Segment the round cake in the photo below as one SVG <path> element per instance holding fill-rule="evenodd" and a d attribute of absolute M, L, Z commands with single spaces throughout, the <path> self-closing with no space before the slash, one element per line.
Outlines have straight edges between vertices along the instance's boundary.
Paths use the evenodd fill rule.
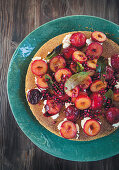
<path fill-rule="evenodd" d="M 118 81 L 119 77 L 119 46 L 113 41 L 107 38 L 105 34 L 101 32 L 97 31 L 92 32 L 86 31 L 80 31 L 76 32 L 70 32 L 59 35 L 51 39 L 42 46 L 37 52 L 32 59 L 29 65 L 26 76 L 25 85 L 26 98 L 33 114 L 39 122 L 44 127 L 51 132 L 61 137 L 68 139 L 80 141 L 88 141 L 100 138 L 108 135 L 115 131 L 118 127 L 119 117 L 119 109 L 118 105 L 119 101 L 119 85 Z"/>

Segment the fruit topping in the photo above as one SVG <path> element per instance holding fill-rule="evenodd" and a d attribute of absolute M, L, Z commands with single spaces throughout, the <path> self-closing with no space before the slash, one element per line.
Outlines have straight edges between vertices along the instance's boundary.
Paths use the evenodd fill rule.
<path fill-rule="evenodd" d="M 119 109 L 115 107 L 112 107 L 111 109 L 110 107 L 106 113 L 106 117 L 107 121 L 111 124 L 114 124 L 119 122 Z"/>
<path fill-rule="evenodd" d="M 119 54 L 116 54 L 112 56 L 111 59 L 111 64 L 114 70 L 118 71 L 119 73 Z"/>
<path fill-rule="evenodd" d="M 34 104 L 40 104 L 40 99 L 44 100 L 44 105 L 42 111 L 46 117 L 54 116 L 56 118 L 64 105 L 65 107 L 64 113 L 61 117 L 63 118 L 65 113 L 65 119 L 59 123 L 58 128 L 62 137 L 69 139 L 77 137 L 78 139 L 78 134 L 76 135 L 78 131 L 76 121 L 80 118 L 81 122 L 81 126 L 83 129 L 84 133 L 90 136 L 96 136 L 100 131 L 101 127 L 98 116 L 102 115 L 111 125 L 117 127 L 119 120 L 119 108 L 118 104 L 119 100 L 119 73 L 119 54 L 113 55 L 110 59 L 110 65 L 106 58 L 102 56 L 103 50 L 102 42 L 106 41 L 106 36 L 103 32 L 95 31 L 91 34 L 90 42 L 90 44 L 86 43 L 86 37 L 83 33 L 79 32 L 68 35 L 65 37 L 63 42 L 58 46 L 49 54 L 47 55 L 45 60 L 36 57 L 31 64 L 31 69 L 32 73 L 36 75 L 35 78 L 35 82 L 38 88 L 29 90 L 27 94 L 27 99 L 29 103 Z M 49 62 L 48 65 L 46 60 Z M 64 48 L 62 48 L 62 43 Z"/>
<path fill-rule="evenodd" d="M 36 79 L 36 83 L 38 87 L 39 88 L 43 88 L 44 89 L 48 88 L 48 86 L 47 82 L 45 78 L 46 75 L 50 77 L 50 78 L 52 77 L 48 74 L 46 74 L 42 76 L 38 76 Z"/>
<path fill-rule="evenodd" d="M 117 92 L 113 94 L 113 100 L 117 102 L 119 102 L 119 92 Z"/>
<path fill-rule="evenodd" d="M 42 60 L 34 60 L 31 65 L 31 69 L 32 73 L 38 76 L 44 75 L 47 71 L 48 67 L 46 62 Z"/>
<path fill-rule="evenodd" d="M 89 136 L 93 136 L 97 135 L 100 131 L 100 123 L 97 121 L 93 119 L 90 119 L 86 121 L 84 125 L 84 129 L 83 129 L 85 134 L 87 134 Z"/>
<path fill-rule="evenodd" d="M 103 104 L 103 96 L 99 93 L 96 92 L 94 93 L 90 96 L 91 100 L 91 109 L 93 110 L 97 110 L 101 109 L 101 108 Z"/>
<path fill-rule="evenodd" d="M 107 66 L 106 67 L 106 74 L 105 79 L 108 80 L 112 79 L 114 72 L 112 68 L 113 67 Z"/>
<path fill-rule="evenodd" d="M 63 69 L 59 69 L 55 74 L 55 78 L 57 82 L 58 82 L 62 81 L 64 77 L 65 77 L 69 78 L 72 74 L 70 70 L 66 68 L 61 68 Z"/>
<path fill-rule="evenodd" d="M 94 31 L 91 35 L 92 40 L 102 43 L 103 42 L 106 40 L 106 35 L 103 33 L 98 31 Z"/>
<path fill-rule="evenodd" d="M 105 80 L 104 82 L 100 80 L 96 80 L 91 84 L 90 89 L 92 92 L 97 92 L 101 90 L 106 88 L 107 86 L 107 82 Z"/>
<path fill-rule="evenodd" d="M 28 91 L 27 96 L 27 100 L 28 98 L 29 103 L 34 104 L 32 105 L 38 104 L 42 96 L 41 92 L 37 89 L 30 89 L 32 90 Z"/>
<path fill-rule="evenodd" d="M 96 69 L 97 59 L 92 59 L 94 60 L 88 60 L 87 62 L 87 66 L 92 69 Z"/>
<path fill-rule="evenodd" d="M 77 63 L 72 61 L 70 65 L 70 68 L 73 73 L 77 73 Z"/>
<path fill-rule="evenodd" d="M 61 101 L 60 101 L 53 99 L 49 99 L 51 100 L 47 100 L 46 106 L 47 108 L 47 112 L 52 115 L 54 115 L 60 112 L 62 106 Z"/>
<path fill-rule="evenodd" d="M 87 57 L 88 56 L 92 56 L 93 58 L 93 56 L 97 58 L 99 58 L 99 55 L 100 57 L 103 51 L 103 49 L 102 44 L 101 46 L 98 42 L 94 42 L 92 43 L 87 47 L 86 52 Z"/>
<path fill-rule="evenodd" d="M 92 82 L 92 80 L 90 76 L 87 76 L 82 82 L 80 86 L 81 89 L 87 89 L 90 85 Z"/>
<path fill-rule="evenodd" d="M 79 87 L 77 85 L 76 87 L 68 91 L 67 89 L 66 94 L 70 97 L 77 97 L 79 93 Z"/>
<path fill-rule="evenodd" d="M 64 121 L 61 126 L 60 132 L 63 137 L 67 139 L 71 139 L 75 137 L 77 132 L 76 126 L 73 122 L 69 121 Z"/>
<path fill-rule="evenodd" d="M 71 105 L 67 107 L 65 111 L 66 116 L 67 120 L 75 122 L 79 117 L 80 115 L 79 114 L 79 110 L 73 105 Z"/>
<path fill-rule="evenodd" d="M 65 68 L 66 64 L 65 60 L 62 56 L 58 55 L 59 56 L 53 57 L 50 61 L 50 69 L 54 72 L 56 72 L 58 69 Z"/>
<path fill-rule="evenodd" d="M 75 51 L 72 55 L 72 59 L 77 62 L 83 63 L 83 62 L 87 61 L 87 58 L 83 52 L 79 51 Z"/>
<path fill-rule="evenodd" d="M 74 47 L 66 47 L 68 48 L 64 48 L 62 51 L 63 55 L 66 59 L 69 59 L 73 56 L 71 55 L 75 52 L 74 51 L 78 50 Z"/>
<path fill-rule="evenodd" d="M 86 43 L 86 37 L 83 33 L 77 32 L 78 33 L 73 33 L 71 37 L 70 36 L 70 41 L 73 46 L 78 47 L 83 47 Z"/>
<path fill-rule="evenodd" d="M 80 93 L 82 94 L 78 94 L 80 95 L 76 98 L 75 103 L 76 108 L 81 109 L 79 110 L 83 110 L 89 108 L 91 105 L 91 100 L 88 96 L 88 95 L 84 93 Z"/>

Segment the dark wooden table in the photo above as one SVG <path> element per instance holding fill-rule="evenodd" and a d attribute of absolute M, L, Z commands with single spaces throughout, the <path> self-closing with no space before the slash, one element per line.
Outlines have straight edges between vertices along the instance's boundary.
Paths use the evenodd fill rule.
<path fill-rule="evenodd" d="M 34 145 L 24 134 L 20 129 L 17 124 L 12 114 L 9 104 L 7 96 L 7 85 L 6 87 L 7 79 L 7 73 L 9 64 L 13 53 L 19 44 L 24 38 L 27 35 L 36 28 L 41 25 L 53 19 L 64 16 L 81 14 L 92 15 L 104 18 L 119 24 L 119 0 L 0 0 L 0 63 L 0 170 L 63 170 L 98 170 L 119 170 L 119 155 L 113 157 L 108 159 L 95 162 L 75 162 L 63 160 L 52 156 L 44 152 Z"/>

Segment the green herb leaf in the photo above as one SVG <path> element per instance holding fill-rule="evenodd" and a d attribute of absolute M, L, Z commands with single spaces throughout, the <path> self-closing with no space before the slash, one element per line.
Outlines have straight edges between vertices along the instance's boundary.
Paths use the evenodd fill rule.
<path fill-rule="evenodd" d="M 56 56 L 60 53 L 62 48 L 62 44 L 61 44 L 54 49 L 53 50 L 51 53 L 46 56 L 46 60 L 49 60 Z"/>
<path fill-rule="evenodd" d="M 108 98 L 112 100 L 113 102 L 113 92 L 110 88 L 105 94 L 104 96 L 108 99 Z"/>
<path fill-rule="evenodd" d="M 47 82 L 48 86 L 52 89 L 56 91 L 53 87 L 53 85 L 55 85 L 59 91 L 63 93 L 61 89 L 54 83 L 48 75 L 45 75 L 45 79 Z"/>
<path fill-rule="evenodd" d="M 97 63 L 96 72 L 103 73 L 105 72 L 106 68 L 106 59 L 102 56 L 98 58 L 100 59 L 97 60 Z"/>
<path fill-rule="evenodd" d="M 52 85 L 53 85 L 53 81 L 51 79 L 48 75 L 45 75 L 45 80 L 46 80 L 49 87 L 52 88 L 53 88 Z"/>
<path fill-rule="evenodd" d="M 84 68 L 80 62 L 77 62 L 77 72 L 81 72 L 84 71 Z"/>
<path fill-rule="evenodd" d="M 88 72 L 79 72 L 81 73 L 77 73 L 73 75 L 68 79 L 67 80 L 65 84 L 65 91 L 70 90 L 74 88 L 78 85 L 79 85 L 83 84 L 86 78 L 89 74 Z"/>
<path fill-rule="evenodd" d="M 100 73 L 100 74 L 101 79 L 104 83 L 105 79 L 103 75 L 106 74 L 106 59 L 102 56 L 101 55 L 97 61 L 97 63 L 96 72 Z"/>

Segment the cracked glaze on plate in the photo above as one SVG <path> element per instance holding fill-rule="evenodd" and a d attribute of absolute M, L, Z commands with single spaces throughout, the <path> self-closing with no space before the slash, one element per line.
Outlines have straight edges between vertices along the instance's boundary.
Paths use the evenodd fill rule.
<path fill-rule="evenodd" d="M 31 59 L 37 51 L 45 42 L 54 37 L 58 35 L 66 32 L 75 31 L 92 31 L 96 30 L 106 33 L 107 37 L 113 40 L 119 44 L 119 26 L 113 23 L 103 19 L 95 17 L 89 16 L 68 16 L 51 21 L 41 26 L 32 32 L 23 40 L 14 53 L 9 66 L 7 84 L 9 102 L 14 116 L 19 126 L 28 138 L 41 149 L 46 152 L 57 157 L 64 159 L 76 161 L 94 161 L 104 159 L 110 157 L 119 153 L 119 130 L 117 130 L 112 134 L 103 138 L 91 141 L 84 142 L 78 141 L 73 141 L 62 138 L 55 135 L 50 132 L 40 125 L 32 114 L 26 100 L 25 95 L 25 78 L 27 69 Z"/>

